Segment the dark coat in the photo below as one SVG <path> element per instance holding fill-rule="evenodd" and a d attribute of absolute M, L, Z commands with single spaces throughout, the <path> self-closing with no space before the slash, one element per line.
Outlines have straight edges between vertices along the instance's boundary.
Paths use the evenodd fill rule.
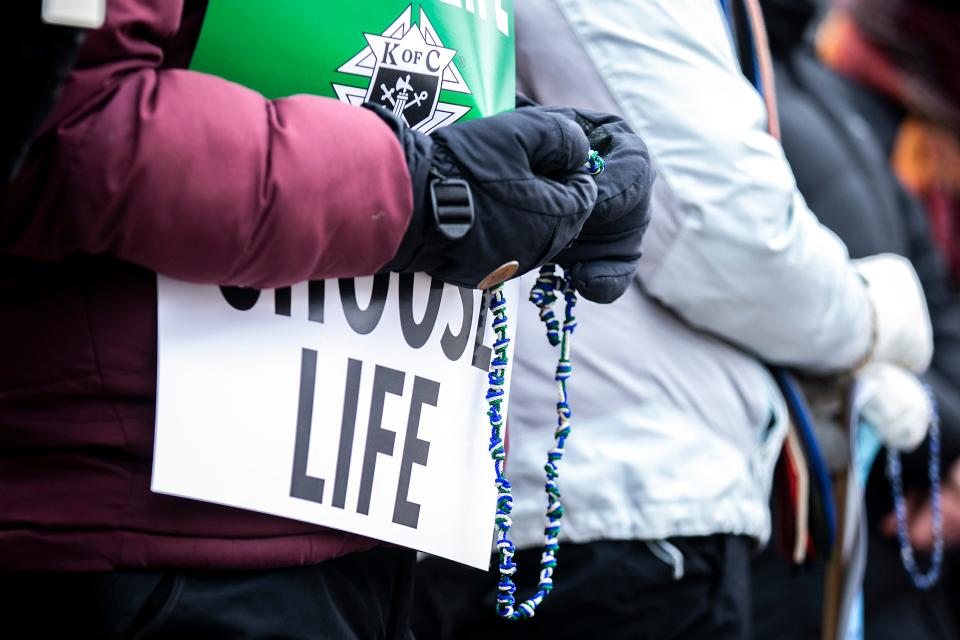
<path fill-rule="evenodd" d="M 768 0 L 764 5 L 773 50 L 784 149 L 802 193 L 817 217 L 845 241 L 855 258 L 888 251 L 908 257 L 913 264 L 924 287 L 934 329 L 935 355 L 926 379 L 933 387 L 940 409 L 943 437 L 943 472 L 960 454 L 960 304 L 943 262 L 933 245 L 923 207 L 902 188 L 889 166 L 889 156 L 901 115 L 895 106 L 823 67 L 801 40 L 813 7 L 803 2 Z M 891 638 L 953 638 L 957 635 L 943 588 L 921 593 L 912 586 L 900 560 L 898 543 L 876 531 L 876 520 L 891 511 L 890 488 L 884 476 L 885 455 L 879 455 L 868 486 L 868 517 L 871 522 L 865 587 L 866 637 L 872 640 Z M 818 638 L 823 597 L 823 563 L 793 571 L 769 549 L 753 562 L 754 637 Z M 904 456 L 904 484 L 922 489 L 930 488 L 927 473 L 928 450 L 926 441 L 912 454 Z M 920 566 L 929 567 L 929 557 L 920 553 Z"/>
<path fill-rule="evenodd" d="M 943 440 L 943 473 L 960 454 L 960 302 L 943 260 L 933 243 L 923 206 L 905 191 L 895 176 L 888 161 L 899 116 L 895 108 L 880 97 L 826 69 L 803 48 L 787 59 L 776 61 L 777 87 L 783 131 L 782 144 L 795 174 L 800 191 L 821 222 L 840 236 L 854 258 L 888 252 L 906 256 L 914 265 L 924 289 L 933 326 L 935 349 L 932 365 L 925 378 L 934 390 L 940 411 Z M 915 453 L 904 457 L 906 482 L 926 486 L 927 448 L 922 445 Z"/>
<path fill-rule="evenodd" d="M 199 32 L 204 3 L 179 0 L 110 0 L 105 28 L 89 33 L 74 70 L 16 181 L 0 194 L 0 570 L 107 570 L 117 567 L 255 568 L 312 563 L 376 544 L 370 540 L 293 521 L 151 493 L 149 487 L 153 447 L 156 375 L 156 272 L 199 283 L 271 287 L 307 280 L 373 274 L 394 255 L 412 213 L 412 190 L 402 148 L 389 128 L 372 112 L 311 95 L 269 101 L 256 92 L 216 77 L 185 70 Z"/>

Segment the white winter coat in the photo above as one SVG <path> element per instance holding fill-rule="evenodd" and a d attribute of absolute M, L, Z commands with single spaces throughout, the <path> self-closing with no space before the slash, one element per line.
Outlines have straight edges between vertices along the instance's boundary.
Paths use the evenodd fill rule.
<path fill-rule="evenodd" d="M 561 469 L 564 538 L 580 542 L 602 539 L 651 539 L 719 533 L 746 534 L 764 543 L 771 533 L 767 501 L 773 468 L 786 428 L 785 405 L 762 361 L 818 371 L 849 369 L 865 356 L 871 334 L 868 300 L 843 244 L 817 221 L 800 196 L 778 142 L 767 133 L 766 113 L 760 96 L 741 74 L 718 2 L 709 0 L 526 0 L 516 3 L 519 88 L 540 103 L 570 105 L 620 113 L 646 141 L 657 170 L 653 215 L 637 280 L 623 298 L 608 307 L 580 302 L 573 346 L 574 373 L 570 383 L 573 431 Z M 555 424 L 553 371 L 557 353 L 548 346 L 532 304 L 521 308 L 509 415 L 510 443 L 508 470 L 515 490 L 515 541 L 522 548 L 541 544 L 543 527 L 543 464 Z"/>

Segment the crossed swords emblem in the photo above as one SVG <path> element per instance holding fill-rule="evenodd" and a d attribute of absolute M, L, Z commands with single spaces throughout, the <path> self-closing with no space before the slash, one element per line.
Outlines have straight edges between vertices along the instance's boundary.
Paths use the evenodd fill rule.
<path fill-rule="evenodd" d="M 413 106 L 420 106 L 422 102 L 428 98 L 428 92 L 424 90 L 418 94 L 414 93 L 414 89 L 410 83 L 410 75 L 407 73 L 406 78 L 398 77 L 394 88 L 388 88 L 385 83 L 381 83 L 380 87 L 382 91 L 381 101 L 387 101 L 391 104 L 394 114 L 398 116 L 402 116 L 404 111 Z"/>

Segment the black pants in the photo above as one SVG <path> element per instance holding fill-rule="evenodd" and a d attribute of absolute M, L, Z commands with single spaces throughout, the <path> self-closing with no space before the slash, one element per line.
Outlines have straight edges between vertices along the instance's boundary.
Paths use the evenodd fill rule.
<path fill-rule="evenodd" d="M 873 532 L 869 535 L 867 565 L 864 587 L 865 613 L 865 636 L 867 640 L 951 640 L 959 638 L 952 613 L 957 609 L 949 601 L 949 592 L 939 585 L 926 592 L 917 591 L 902 566 L 897 540 L 879 536 Z M 755 639 L 775 638 L 782 640 L 805 640 L 820 638 L 824 591 L 825 568 L 822 562 L 795 569 L 771 548 L 755 559 L 752 570 Z M 924 568 L 929 567 L 929 556 L 917 553 L 918 563 Z"/>
<path fill-rule="evenodd" d="M 349 555 L 313 566 L 255 571 L 119 571 L 99 573 L 5 573 L 0 576 L 0 628 L 5 639 L 124 639 L 128 638 L 223 639 L 409 639 L 409 617 L 415 555 L 411 550 L 378 549 Z"/>
<path fill-rule="evenodd" d="M 752 608 L 754 639 L 759 640 L 819 640 L 821 636 L 825 571 L 822 563 L 813 563 L 795 568 L 773 548 L 769 546 L 753 560 L 751 568 Z"/>
<path fill-rule="evenodd" d="M 587 544 L 561 544 L 552 591 L 531 620 L 506 622 L 494 615 L 497 572 L 483 573 L 433 558 L 418 564 L 413 626 L 417 640 L 527 639 L 548 638 L 555 640 L 654 640 L 744 640 L 749 638 L 749 560 L 751 552 L 749 539 L 730 536 L 713 536 L 704 538 L 682 538 L 669 540 L 683 552 L 686 572 L 681 580 L 674 580 L 672 567 L 656 557 L 642 541 L 605 541 Z M 516 577 L 519 597 L 529 597 L 538 578 L 540 550 L 525 550 L 515 556 L 520 568 Z"/>

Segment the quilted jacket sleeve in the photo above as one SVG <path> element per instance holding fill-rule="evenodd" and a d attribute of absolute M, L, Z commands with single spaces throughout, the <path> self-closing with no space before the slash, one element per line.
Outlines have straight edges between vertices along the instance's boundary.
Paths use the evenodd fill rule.
<path fill-rule="evenodd" d="M 412 191 L 403 152 L 394 135 L 373 113 L 326 98 L 303 95 L 273 100 L 227 80 L 187 70 L 164 68 L 164 45 L 179 31 L 184 0 L 110 0 L 105 27 L 89 34 L 77 65 L 18 180 L 3 193 L 0 211 L 0 252 L 44 260 L 56 260 L 78 252 L 116 257 L 173 277 L 198 282 L 270 287 L 315 278 L 373 274 L 394 255 L 412 211 Z"/>

